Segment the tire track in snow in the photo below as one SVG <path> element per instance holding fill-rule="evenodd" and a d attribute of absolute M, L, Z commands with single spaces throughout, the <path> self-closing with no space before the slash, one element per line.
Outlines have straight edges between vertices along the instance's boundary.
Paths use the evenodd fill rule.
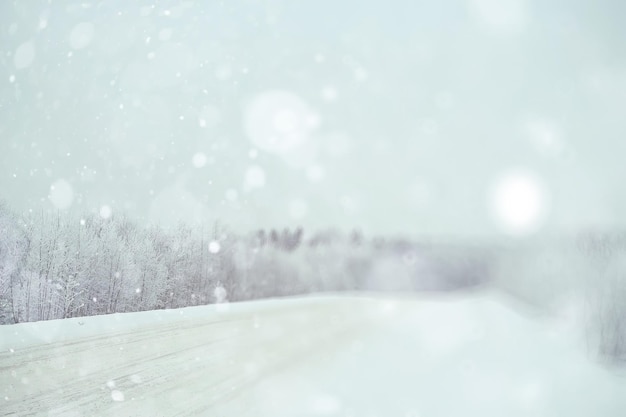
<path fill-rule="evenodd" d="M 201 415 L 217 403 L 226 401 L 253 384 L 268 372 L 275 372 L 304 354 L 313 355 L 320 345 L 334 345 L 340 337 L 350 337 L 363 318 L 350 316 L 350 310 L 359 300 L 343 300 L 316 304 L 281 306 L 256 312 L 225 314 L 205 319 L 187 319 L 176 323 L 139 329 L 133 332 L 125 332 L 25 348 L 10 354 L 0 354 L 3 405 L 0 415 L 70 415 L 77 414 L 149 415 L 156 411 L 161 415 L 167 411 L 159 399 L 168 399 L 170 415 Z M 125 402 L 113 402 L 111 397 L 112 389 L 124 393 Z M 349 317 L 343 321 L 332 320 L 336 316 Z M 115 385 L 107 386 L 107 381 L 114 381 Z"/>

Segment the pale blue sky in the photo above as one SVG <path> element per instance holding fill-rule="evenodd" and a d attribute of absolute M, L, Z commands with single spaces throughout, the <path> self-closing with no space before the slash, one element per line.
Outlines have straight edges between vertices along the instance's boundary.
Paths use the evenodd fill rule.
<path fill-rule="evenodd" d="M 260 227 L 287 226 L 362 228 L 368 232 L 475 236 L 502 233 L 489 202 L 491 188 L 503 174 L 520 169 L 540 181 L 545 192 L 545 212 L 537 230 L 548 232 L 626 226 L 626 189 L 622 187 L 626 97 L 626 33 L 620 19 L 626 14 L 626 5 L 617 1 L 459 0 L 441 1 L 247 1 L 145 2 L 110 1 L 99 3 L 2 2 L 0 13 L 0 197 L 19 211 L 44 207 L 99 212 L 103 206 L 130 214 L 134 219 L 170 224 L 181 220 L 219 220 L 238 230 Z M 305 143 L 289 154 L 259 148 L 246 129 L 247 106 L 277 90 L 288 92 L 307 109 L 295 116 L 317 120 L 304 130 Z M 206 159 L 194 166 L 194 154 Z"/>

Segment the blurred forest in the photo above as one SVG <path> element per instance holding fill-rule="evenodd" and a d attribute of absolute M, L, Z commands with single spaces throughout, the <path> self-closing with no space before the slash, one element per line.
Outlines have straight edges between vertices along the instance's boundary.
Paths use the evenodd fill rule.
<path fill-rule="evenodd" d="M 218 223 L 204 229 L 180 224 L 177 228 L 141 227 L 121 214 L 106 218 L 98 215 L 79 216 L 66 211 L 38 212 L 19 217 L 4 204 L 0 204 L 0 324 L 171 308 L 324 292 L 361 291 L 391 291 L 397 293 L 457 291 L 493 287 L 541 313 L 574 314 L 603 357 L 616 361 L 626 361 L 626 235 L 614 233 L 582 233 L 575 237 L 518 239 L 490 244 L 445 243 L 426 239 L 416 242 L 405 238 L 367 237 L 357 230 L 347 233 L 331 230 L 310 232 L 302 229 L 261 229 L 245 235 L 237 235 Z"/>
<path fill-rule="evenodd" d="M 20 218 L 3 206 L 0 213 L 0 260 L 0 324 L 66 318 L 79 316 L 182 307 L 229 301 L 237 301 L 329 291 L 382 290 L 402 292 L 416 290 L 444 290 L 471 287 L 489 280 L 489 254 L 482 248 L 442 247 L 400 239 L 367 238 L 357 230 L 347 233 L 331 230 L 308 233 L 301 228 L 258 230 L 246 235 L 236 235 L 218 223 L 204 229 L 180 224 L 177 228 L 141 227 L 123 216 L 114 216 L 106 219 L 97 215 L 75 216 L 66 212 L 39 212 Z"/>

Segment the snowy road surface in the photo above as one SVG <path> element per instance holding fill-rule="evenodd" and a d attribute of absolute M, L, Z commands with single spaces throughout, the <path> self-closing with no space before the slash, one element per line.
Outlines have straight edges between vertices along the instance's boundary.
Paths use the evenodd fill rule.
<path fill-rule="evenodd" d="M 421 417 L 452 416 L 582 416 L 623 417 L 626 413 L 626 381 L 589 361 L 573 328 L 565 320 L 537 321 L 513 311 L 492 294 L 437 298 L 382 298 L 338 296 L 310 297 L 63 320 L 0 327 L 0 415 L 85 416 L 386 416 Z"/>

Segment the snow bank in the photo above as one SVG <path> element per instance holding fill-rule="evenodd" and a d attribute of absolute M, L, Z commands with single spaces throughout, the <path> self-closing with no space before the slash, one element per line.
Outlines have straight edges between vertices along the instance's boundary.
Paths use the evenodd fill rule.
<path fill-rule="evenodd" d="M 477 293 L 470 295 L 442 295 L 437 298 L 422 296 L 323 296 L 216 305 L 175 310 L 122 314 L 0 327 L 0 396 L 4 415 L 112 415 L 152 416 L 156 415 L 283 416 L 495 416 L 622 416 L 626 406 L 626 382 L 589 361 L 575 326 L 565 318 L 539 320 L 510 309 L 496 293 Z"/>

